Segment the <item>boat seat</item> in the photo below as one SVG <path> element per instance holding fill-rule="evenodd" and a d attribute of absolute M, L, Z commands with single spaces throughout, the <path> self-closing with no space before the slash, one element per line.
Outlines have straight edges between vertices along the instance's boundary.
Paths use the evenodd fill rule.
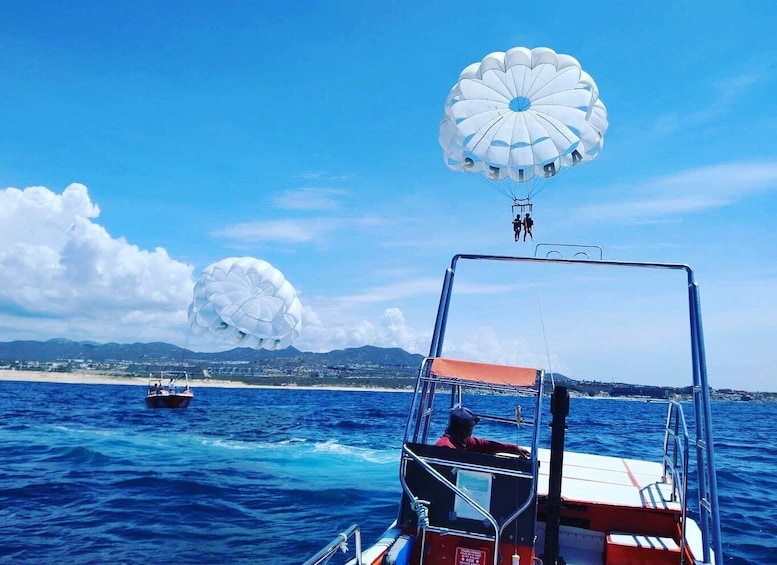
<path fill-rule="evenodd" d="M 504 526 L 507 520 L 521 505 L 530 500 L 526 510 L 514 520 L 514 524 L 505 528 L 500 542 L 528 546 L 533 546 L 536 517 L 536 498 L 532 496 L 532 461 L 512 456 L 493 455 L 422 444 L 408 443 L 407 447 L 453 484 L 461 488 L 466 478 L 474 488 L 474 497 L 494 518 L 499 526 Z M 428 508 L 429 526 L 433 528 L 492 537 L 496 534 L 490 523 L 462 499 L 457 497 L 449 487 L 435 478 L 417 462 L 403 452 L 401 471 L 404 475 L 406 484 L 415 497 L 429 502 Z M 404 493 L 400 517 L 403 527 L 416 528 L 417 515 L 410 507 L 410 499 Z"/>
<path fill-rule="evenodd" d="M 612 565 L 628 563 L 634 565 L 647 565 L 676 564 L 680 562 L 680 548 L 676 542 L 670 538 L 613 532 L 607 535 L 605 545 L 606 565 Z"/>

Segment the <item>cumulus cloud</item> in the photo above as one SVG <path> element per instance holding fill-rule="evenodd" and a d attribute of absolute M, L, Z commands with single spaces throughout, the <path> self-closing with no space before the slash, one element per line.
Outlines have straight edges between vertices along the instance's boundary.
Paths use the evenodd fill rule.
<path fill-rule="evenodd" d="M 101 209 L 91 201 L 86 185 L 72 184 L 59 193 L 44 187 L 0 189 L 0 268 L 9 284 L 0 287 L 0 340 L 64 338 L 100 342 L 115 341 L 120 343 L 163 341 L 198 350 L 226 349 L 230 347 L 205 342 L 188 332 L 187 309 L 192 297 L 194 267 L 171 258 L 165 249 L 143 250 L 122 238 L 113 237 L 98 221 Z M 357 320 L 343 314 L 344 304 L 330 297 L 326 302 L 334 306 L 319 313 L 303 300 L 303 333 L 294 345 L 305 351 L 325 351 L 368 344 L 383 347 L 399 347 L 416 353 L 428 347 L 428 337 L 409 328 L 400 309 L 388 306 L 382 314 L 370 319 L 361 314 Z M 316 220 L 302 224 L 283 222 L 237 225 L 229 233 L 235 237 L 294 238 L 319 237 L 328 230 L 363 224 L 369 220 L 362 218 L 351 222 L 340 220 Z M 420 281 L 415 285 L 386 287 L 350 301 L 351 306 L 374 301 L 390 302 L 409 295 L 438 290 L 436 282 Z"/>
<path fill-rule="evenodd" d="M 295 345 L 299 348 L 307 351 L 324 352 L 332 350 L 371 345 L 379 347 L 400 348 L 413 353 L 421 353 L 427 350 L 430 337 L 407 326 L 403 313 L 399 308 L 393 307 L 387 308 L 378 320 L 373 321 L 365 319 L 347 322 L 343 319 L 333 319 L 325 320 L 308 305 L 303 307 L 303 316 L 304 324 L 299 340 Z"/>
<path fill-rule="evenodd" d="M 59 195 L 45 187 L 9 188 L 0 191 L 0 268 L 9 284 L 0 287 L 0 338 L 7 340 L 63 337 L 99 341 L 137 341 L 141 338 L 180 342 L 186 329 L 186 309 L 191 298 L 193 267 L 171 259 L 165 249 L 142 250 L 121 238 L 114 238 L 100 225 L 94 221 L 100 214 L 99 206 L 91 202 L 86 186 L 72 183 Z"/>
<path fill-rule="evenodd" d="M 545 354 L 532 349 L 528 341 L 522 338 L 512 339 L 500 338 L 494 328 L 487 326 L 482 326 L 472 331 L 466 338 L 450 339 L 446 345 L 444 354 L 450 357 L 471 359 L 483 362 L 539 368 L 558 372 L 562 372 L 568 368 L 554 354 L 549 358 Z"/>

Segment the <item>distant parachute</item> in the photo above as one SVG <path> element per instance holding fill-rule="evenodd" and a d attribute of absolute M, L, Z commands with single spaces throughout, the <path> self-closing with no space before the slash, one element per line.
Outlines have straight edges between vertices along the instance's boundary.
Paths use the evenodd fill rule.
<path fill-rule="evenodd" d="M 438 136 L 446 165 L 453 170 L 473 173 L 516 202 L 527 202 L 544 188 L 549 180 L 570 167 L 594 159 L 601 150 L 608 125 L 606 108 L 599 98 L 598 89 L 593 79 L 583 70 L 576 59 L 544 47 L 532 49 L 517 47 L 504 52 L 496 52 L 465 68 L 446 99 Z"/>
<path fill-rule="evenodd" d="M 249 257 L 227 258 L 210 265 L 202 271 L 194 287 L 194 296 L 187 312 L 192 332 L 200 334 L 209 333 L 241 347 L 275 350 L 289 346 L 298 335 L 301 328 L 301 303 L 293 286 L 286 280 L 281 272 L 266 261 Z"/>

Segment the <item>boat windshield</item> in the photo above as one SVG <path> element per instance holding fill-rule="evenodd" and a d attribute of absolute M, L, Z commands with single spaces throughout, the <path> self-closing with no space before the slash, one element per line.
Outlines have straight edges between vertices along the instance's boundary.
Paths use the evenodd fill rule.
<path fill-rule="evenodd" d="M 543 377 L 542 372 L 536 369 L 442 358 L 427 358 L 423 364 L 417 385 L 406 432 L 406 441 L 413 443 L 433 443 L 447 431 L 452 410 L 466 407 L 477 421 L 477 435 L 485 434 L 491 440 L 536 447 L 537 431 L 533 424 L 541 401 Z"/>

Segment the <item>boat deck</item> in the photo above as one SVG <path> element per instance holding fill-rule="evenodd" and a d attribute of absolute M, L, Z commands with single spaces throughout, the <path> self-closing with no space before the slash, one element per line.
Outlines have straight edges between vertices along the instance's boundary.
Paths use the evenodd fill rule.
<path fill-rule="evenodd" d="M 662 467 L 661 463 L 607 456 L 586 454 L 573 452 L 565 452 L 563 464 L 562 497 L 565 501 L 649 509 L 661 509 L 678 512 L 681 510 L 679 503 L 671 501 L 671 484 L 661 483 Z M 549 488 L 550 449 L 539 449 L 540 462 L 538 492 L 539 496 L 547 496 Z"/>
<path fill-rule="evenodd" d="M 560 553 L 569 565 L 602 565 L 608 552 L 625 551 L 629 558 L 636 556 L 635 551 L 658 548 L 666 549 L 661 555 L 649 557 L 651 561 L 633 561 L 662 563 L 668 560 L 679 559 L 679 547 L 670 537 L 643 536 L 634 526 L 641 523 L 639 516 L 644 516 L 644 524 L 654 525 L 653 519 L 647 517 L 659 512 L 671 520 L 677 520 L 682 511 L 680 503 L 671 499 L 671 484 L 661 482 L 662 464 L 654 462 L 565 451 L 563 460 L 562 498 L 566 507 L 578 505 L 589 507 L 586 516 L 601 523 L 604 517 L 618 516 L 614 523 L 610 518 L 610 526 L 598 531 L 562 525 L 559 540 Z M 550 449 L 540 449 L 538 455 L 540 461 L 538 495 L 543 498 L 549 494 Z M 701 533 L 694 521 L 688 520 L 687 541 L 696 555 L 700 554 L 702 543 Z M 537 526 L 537 547 L 542 548 L 544 544 L 545 523 L 539 522 Z M 606 562 L 618 561 L 618 557 L 612 557 Z"/>

